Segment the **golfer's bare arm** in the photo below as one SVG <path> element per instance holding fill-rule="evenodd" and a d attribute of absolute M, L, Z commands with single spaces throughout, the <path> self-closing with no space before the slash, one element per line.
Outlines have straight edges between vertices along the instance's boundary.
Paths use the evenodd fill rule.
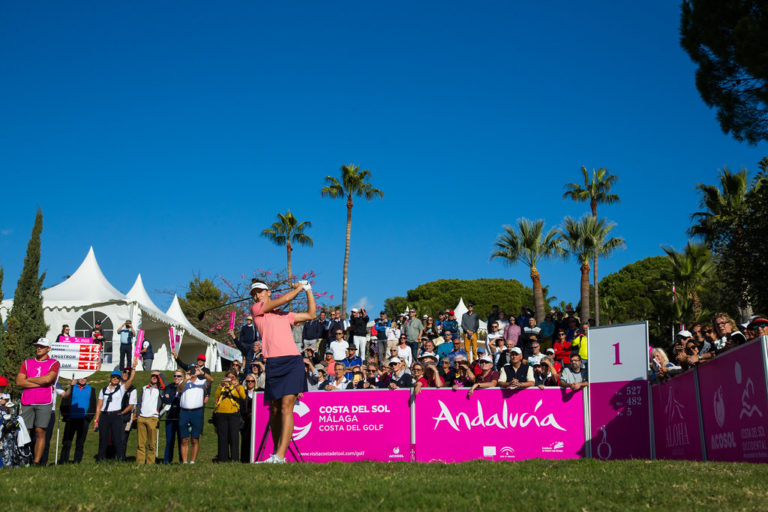
<path fill-rule="evenodd" d="M 314 295 L 311 288 L 306 291 L 308 308 L 307 312 L 302 312 L 296 313 L 294 321 L 297 322 L 310 321 L 316 318 L 316 305 Z"/>
<path fill-rule="evenodd" d="M 283 295 L 279 298 L 275 299 L 268 298 L 264 303 L 263 313 L 266 313 L 289 302 L 295 298 L 303 288 L 301 284 L 297 282 L 294 284 L 294 288 Z"/>

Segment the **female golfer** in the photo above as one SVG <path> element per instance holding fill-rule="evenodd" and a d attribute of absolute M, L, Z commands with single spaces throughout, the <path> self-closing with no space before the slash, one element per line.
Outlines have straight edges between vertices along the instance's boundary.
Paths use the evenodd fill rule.
<path fill-rule="evenodd" d="M 309 321 L 316 317 L 316 306 L 311 287 L 306 281 L 295 283 L 294 288 L 280 297 L 273 300 L 268 286 L 260 280 L 254 280 L 251 285 L 250 293 L 255 302 L 251 309 L 254 322 L 263 342 L 263 355 L 266 360 L 266 375 L 264 399 L 270 402 L 270 417 L 269 422 L 274 445 L 273 455 L 264 462 L 271 463 L 286 463 L 285 456 L 290 443 L 294 427 L 293 409 L 299 393 L 307 391 L 303 358 L 300 354 L 294 342 L 291 327 L 295 322 Z M 287 312 L 277 309 L 293 300 L 302 289 L 306 292 L 308 308 L 306 312 Z"/>

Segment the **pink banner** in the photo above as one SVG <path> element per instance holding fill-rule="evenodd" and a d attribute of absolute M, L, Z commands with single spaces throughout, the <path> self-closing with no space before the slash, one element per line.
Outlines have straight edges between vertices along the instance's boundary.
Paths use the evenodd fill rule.
<path fill-rule="evenodd" d="M 76 343 L 89 344 L 93 343 L 93 338 L 89 337 L 69 337 L 63 336 L 58 338 L 57 342 L 66 343 Z"/>
<path fill-rule="evenodd" d="M 378 461 L 411 461 L 410 444 L 410 412 L 409 405 L 410 391 L 406 390 L 322 391 L 305 393 L 294 408 L 295 424 L 293 438 L 306 462 L 353 461 L 373 460 Z M 267 435 L 265 447 L 260 460 L 266 460 L 273 452 L 272 435 L 265 432 L 269 417 L 269 407 L 264 402 L 262 393 L 257 393 L 255 408 L 255 430 L 252 434 L 253 457 L 257 457 L 263 435 Z M 289 452 L 288 460 L 295 460 Z"/>
<path fill-rule="evenodd" d="M 644 380 L 633 380 L 635 381 L 592 383 L 589 384 L 591 417 L 591 445 L 592 457 L 603 460 L 627 459 L 636 458 L 649 459 L 651 455 L 649 398 L 648 383 Z"/>
<path fill-rule="evenodd" d="M 727 352 L 698 368 L 698 373 L 707 455 L 708 460 L 728 461 L 768 462 L 768 399 L 766 389 L 763 355 L 759 340 Z"/>
<path fill-rule="evenodd" d="M 551 388 L 542 390 L 535 388 L 516 392 L 498 389 L 478 389 L 468 398 L 466 389 L 453 390 L 425 389 L 415 398 L 416 461 L 425 462 L 437 461 L 458 462 L 476 459 L 499 460 L 520 460 L 534 458 L 561 459 L 583 456 L 585 440 L 584 405 L 583 393 Z"/>
<path fill-rule="evenodd" d="M 176 351 L 176 346 L 177 340 L 174 334 L 174 330 L 172 326 L 169 329 L 169 338 L 171 349 L 172 351 Z"/>
<path fill-rule="evenodd" d="M 139 358 L 141 358 L 141 350 L 144 339 L 144 330 L 139 330 L 137 333 L 136 343 L 134 357 Z"/>
<path fill-rule="evenodd" d="M 236 311 L 231 311 L 230 315 L 229 326 L 229 330 L 233 330 L 235 325 L 235 323 Z"/>
<path fill-rule="evenodd" d="M 176 333 L 175 338 L 176 349 L 177 351 L 180 349 L 181 339 L 181 335 L 177 334 Z"/>
<path fill-rule="evenodd" d="M 655 434 L 656 458 L 664 459 L 702 460 L 701 438 L 699 429 L 698 408 L 696 393 L 695 371 L 688 371 L 661 384 L 652 386 L 654 430 Z"/>

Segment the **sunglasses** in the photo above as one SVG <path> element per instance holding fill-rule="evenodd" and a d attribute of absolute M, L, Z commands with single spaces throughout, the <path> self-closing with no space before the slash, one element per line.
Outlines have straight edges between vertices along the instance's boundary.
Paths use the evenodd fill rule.
<path fill-rule="evenodd" d="M 255 380 L 252 380 L 246 379 L 246 381 L 244 382 L 249 383 L 255 383 Z"/>
<path fill-rule="evenodd" d="M 183 378 L 183 375 L 179 375 L 178 374 L 174 375 L 174 378 Z"/>

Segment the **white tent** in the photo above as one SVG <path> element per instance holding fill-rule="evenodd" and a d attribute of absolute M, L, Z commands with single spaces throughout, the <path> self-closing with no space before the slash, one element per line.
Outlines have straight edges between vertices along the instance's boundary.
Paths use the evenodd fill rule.
<path fill-rule="evenodd" d="M 461 327 L 461 323 L 463 315 L 469 311 L 465 304 L 462 297 L 460 297 L 460 301 L 454 309 L 454 311 L 458 325 Z M 478 332 L 487 332 L 487 322 L 479 320 L 479 327 Z"/>
<path fill-rule="evenodd" d="M 140 275 L 129 292 L 125 295 L 110 284 L 100 269 L 92 247 L 78 269 L 66 280 L 42 292 L 44 319 L 49 328 L 47 338 L 55 340 L 64 324 L 70 325 L 70 335 L 88 337 L 96 320 L 101 321 L 105 339 L 110 340 L 105 344 L 103 370 L 109 370 L 119 363 L 119 339 L 114 332 L 125 320 L 132 320 L 135 329 L 144 329 L 146 339 L 151 340 L 155 355 L 153 369 L 164 369 L 172 367 L 167 328 L 172 327 L 183 335 L 185 330 L 190 335 L 185 344 L 189 351 L 207 351 L 216 347 L 215 342 L 192 327 L 186 319 L 182 320 L 160 311 L 147 294 Z M 13 299 L 7 299 L 0 306 L 0 315 L 4 321 L 13 304 Z"/>

